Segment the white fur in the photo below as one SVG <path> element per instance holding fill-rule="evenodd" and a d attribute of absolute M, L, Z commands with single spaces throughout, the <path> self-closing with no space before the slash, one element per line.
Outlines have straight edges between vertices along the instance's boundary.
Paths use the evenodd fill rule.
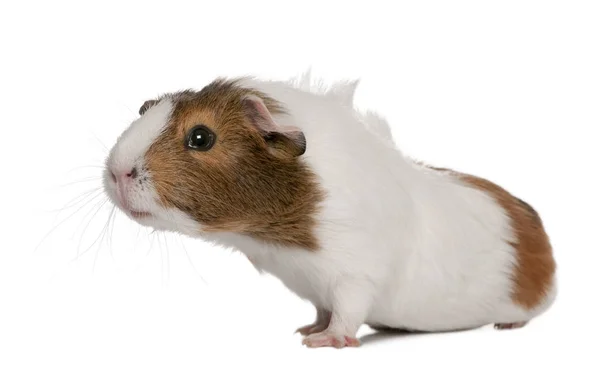
<path fill-rule="evenodd" d="M 244 80 L 243 84 L 260 90 L 286 105 L 289 114 L 274 116 L 274 121 L 301 128 L 307 140 L 307 150 L 302 158 L 317 175 L 320 185 L 328 193 L 318 212 L 316 233 L 321 249 L 313 253 L 304 249 L 262 244 L 248 237 L 232 233 L 203 234 L 200 227 L 181 212 L 160 212 L 162 227 L 201 237 L 245 253 L 256 267 L 277 277 L 293 292 L 317 306 L 333 312 L 330 333 L 353 336 L 362 323 L 422 330 L 450 330 L 475 327 L 487 324 L 527 321 L 549 307 L 555 297 L 555 287 L 550 291 L 546 302 L 533 310 L 525 310 L 512 302 L 513 283 L 511 279 L 516 261 L 514 248 L 508 244 L 514 237 L 507 215 L 492 197 L 463 183 L 452 175 L 420 167 L 396 150 L 387 122 L 373 112 L 357 113 L 352 104 L 356 82 L 339 84 L 328 90 L 310 83 L 310 75 L 292 83 Z M 155 107 L 150 125 L 134 124 L 126 133 L 114 154 L 114 162 L 130 167 L 131 161 L 139 158 L 169 111 L 168 105 Z"/>
<path fill-rule="evenodd" d="M 117 174 L 128 172 L 134 167 L 139 167 L 143 160 L 145 154 L 148 149 L 165 128 L 171 116 L 173 108 L 173 102 L 166 98 L 148 109 L 140 118 L 136 120 L 124 131 L 111 151 L 109 158 L 108 166 Z"/>
<path fill-rule="evenodd" d="M 355 84 L 339 85 L 328 91 L 319 86 L 313 91 L 305 79 L 292 88 L 289 84 L 248 80 L 245 84 L 263 91 L 286 105 L 289 115 L 274 120 L 302 128 L 308 145 L 304 160 L 319 177 L 321 186 L 328 192 L 318 218 L 317 236 L 323 249 L 315 253 L 300 249 L 265 246 L 247 237 L 230 233 L 211 235 L 210 239 L 222 245 L 235 248 L 248 255 L 255 266 L 278 277 L 290 289 L 316 306 L 334 311 L 333 328 L 351 336 L 362 322 L 421 330 L 451 330 L 475 327 L 491 323 L 526 321 L 548 308 L 554 299 L 555 289 L 550 290 L 547 301 L 535 310 L 526 310 L 512 302 L 515 249 L 507 243 L 514 238 L 506 213 L 488 194 L 464 184 L 452 175 L 423 168 L 396 151 L 387 122 L 374 113 L 358 114 L 351 105 Z"/>

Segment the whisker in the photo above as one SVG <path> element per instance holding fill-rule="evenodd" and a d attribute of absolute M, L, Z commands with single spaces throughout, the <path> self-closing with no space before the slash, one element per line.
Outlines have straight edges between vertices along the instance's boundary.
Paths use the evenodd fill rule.
<path fill-rule="evenodd" d="M 163 238 L 165 245 L 166 259 L 166 263 L 167 273 L 166 271 L 167 277 L 167 286 L 170 282 L 170 256 L 169 251 L 167 238 L 165 233 L 163 231 Z"/>
<path fill-rule="evenodd" d="M 194 272 L 200 279 L 205 285 L 209 285 L 208 284 L 205 279 L 198 271 L 194 264 L 184 244 L 183 240 L 180 235 L 179 238 L 185 255 Z"/>
<path fill-rule="evenodd" d="M 95 133 L 92 132 L 92 135 L 95 139 L 103 148 L 106 153 L 109 153 L 109 150 L 107 146 L 97 137 Z"/>
<path fill-rule="evenodd" d="M 75 237 L 76 233 L 79 229 L 84 223 L 86 219 L 93 212 L 97 212 L 109 199 L 105 196 L 95 203 L 94 203 L 92 207 L 81 219 L 81 221 L 77 227 L 73 234 L 72 239 Z M 94 211 L 95 208 L 98 208 L 98 210 Z M 101 205 L 100 206 L 100 207 L 97 206 Z"/>
<path fill-rule="evenodd" d="M 59 185 L 58 185 L 52 188 L 54 189 L 58 189 L 72 186 L 76 184 L 80 184 L 90 182 L 97 182 L 100 180 L 102 180 L 102 176 L 91 176 L 78 180 L 77 180 Z"/>
<path fill-rule="evenodd" d="M 209 285 L 208 284 L 204 278 L 199 272 L 193 263 L 193 262 L 185 246 L 181 235 L 179 234 L 177 235 L 180 241 L 183 250 L 189 263 L 191 266 L 194 272 L 201 280 L 205 285 Z M 180 233 L 183 232 L 180 227 L 172 212 L 169 212 L 172 218 L 171 219 L 177 228 L 177 229 Z"/>
<path fill-rule="evenodd" d="M 92 273 L 94 276 L 95 272 L 96 266 L 102 244 L 102 242 L 104 238 L 106 233 L 107 225 L 105 225 L 102 230 L 100 236 L 99 234 L 100 239 L 98 243 L 98 245 L 94 253 L 94 255 L 92 267 Z M 112 210 L 107 219 L 107 223 L 108 223 L 112 214 Z"/>
<path fill-rule="evenodd" d="M 114 222 L 115 224 L 117 214 L 114 214 L 112 218 L 112 221 L 109 228 L 110 232 L 107 233 L 107 243 L 109 247 L 109 253 L 114 262 L 114 260 L 115 260 L 113 255 L 112 246 L 112 239 L 114 231 Z"/>
<path fill-rule="evenodd" d="M 116 208 L 117 207 L 113 207 L 111 211 L 103 228 L 96 238 L 92 243 L 87 249 L 80 253 L 74 258 L 69 262 L 73 262 L 77 260 L 87 253 L 100 239 L 107 227 L 110 219 L 110 217 Z"/>
<path fill-rule="evenodd" d="M 155 235 L 156 230 L 153 229 L 150 233 L 151 241 L 150 240 L 150 245 L 147 252 L 146 253 L 145 257 L 148 257 L 151 252 L 151 251 L 153 247 Z"/>
<path fill-rule="evenodd" d="M 35 247 L 33 252 L 35 253 L 47 238 L 59 227 L 65 222 L 76 214 L 98 197 L 96 194 L 93 198 L 76 210 L 53 227 L 42 239 L 39 244 Z"/>
<path fill-rule="evenodd" d="M 104 230 L 103 236 L 100 242 L 101 243 L 106 236 L 108 242 L 108 236 L 111 219 L 112 219 L 113 221 L 117 211 L 116 206 L 114 206 L 108 219 L 108 224 L 105 231 Z M 99 253 L 100 252 L 101 244 L 100 244 L 97 249 L 94 258 L 93 271 L 95 271 L 96 264 Z M 112 258 L 112 253 L 111 256 Z"/>
<path fill-rule="evenodd" d="M 98 206 L 96 210 L 88 221 L 81 233 L 80 240 L 79 238 L 77 249 L 77 254 L 79 254 L 79 252 L 81 245 L 83 239 L 88 228 L 90 224 L 100 211 L 104 205 L 108 202 L 108 198 L 105 198 L 101 203 L 100 205 L 96 204 L 95 206 Z M 80 225 L 84 222 L 85 218 L 84 216 Z"/>
<path fill-rule="evenodd" d="M 161 285 L 164 286 L 165 286 L 165 277 L 164 272 L 165 274 L 164 267 L 164 259 L 162 246 L 158 232 L 156 232 L 155 235 L 158 236 L 157 240 L 159 248 L 160 257 L 161 261 Z"/>
<path fill-rule="evenodd" d="M 139 113 L 138 113 L 135 111 L 134 111 L 128 106 L 124 103 L 123 102 L 119 102 L 119 104 L 129 112 L 131 112 L 130 113 L 132 117 L 132 121 L 135 118 L 139 117 Z"/>
<path fill-rule="evenodd" d="M 51 213 L 59 213 L 67 209 L 77 205 L 83 201 L 92 194 L 95 193 L 96 196 L 100 194 L 102 191 L 101 192 L 102 187 L 98 187 L 91 189 L 84 192 L 67 202 L 64 207 L 56 209 L 46 211 L 46 212 Z M 58 216 L 60 214 L 57 214 L 57 218 Z M 57 219 L 56 217 L 55 220 Z"/>
<path fill-rule="evenodd" d="M 105 166 L 101 165 L 85 165 L 77 167 L 76 167 L 67 171 L 65 174 L 67 175 L 75 171 L 83 169 L 100 169 L 104 170 L 105 168 Z"/>
<path fill-rule="evenodd" d="M 101 234 L 102 238 L 101 238 L 95 253 L 94 258 L 92 269 L 92 274 L 95 274 L 96 265 L 103 239 L 104 239 L 108 229 L 108 226 L 112 217 L 116 210 L 116 206 L 113 206 L 113 208 L 110 213 L 108 217 L 107 221 L 103 229 Z"/>
<path fill-rule="evenodd" d="M 134 243 L 133 249 L 133 253 L 135 253 L 137 249 L 137 245 L 142 226 L 140 225 L 138 225 L 138 231 L 136 235 L 136 237 Z"/>

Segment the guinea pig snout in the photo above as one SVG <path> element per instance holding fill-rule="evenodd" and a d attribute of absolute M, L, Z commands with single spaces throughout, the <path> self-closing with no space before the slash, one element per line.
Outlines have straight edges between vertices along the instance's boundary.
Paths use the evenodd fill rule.
<path fill-rule="evenodd" d="M 128 191 L 130 190 L 130 186 L 134 183 L 135 179 L 138 175 L 138 170 L 134 167 L 131 170 L 123 172 L 112 170 L 110 172 L 113 182 L 115 182 L 117 187 L 116 192 L 119 202 L 124 209 L 129 209 L 128 196 Z"/>

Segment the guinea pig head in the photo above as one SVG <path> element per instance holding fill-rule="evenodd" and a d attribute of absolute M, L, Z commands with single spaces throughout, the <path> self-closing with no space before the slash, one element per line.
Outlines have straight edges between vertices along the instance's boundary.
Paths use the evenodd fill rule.
<path fill-rule="evenodd" d="M 285 118 L 285 109 L 280 103 L 260 92 L 239 86 L 235 81 L 217 80 L 199 91 L 188 90 L 164 95 L 155 100 L 147 100 L 140 109 L 141 117 L 132 123 L 119 138 L 109 154 L 104 175 L 105 190 L 111 201 L 133 219 L 141 224 L 161 230 L 175 231 L 194 236 L 205 233 L 232 232 L 248 235 L 266 241 L 315 249 L 317 245 L 312 232 L 316 210 L 323 195 L 313 174 L 302 158 L 307 146 L 305 137 L 301 129 L 278 122 L 275 118 Z"/>

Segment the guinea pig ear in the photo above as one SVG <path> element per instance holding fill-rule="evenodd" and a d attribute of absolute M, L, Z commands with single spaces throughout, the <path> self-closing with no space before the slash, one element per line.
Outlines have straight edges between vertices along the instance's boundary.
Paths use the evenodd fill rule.
<path fill-rule="evenodd" d="M 266 142 L 272 154 L 279 157 L 297 157 L 305 153 L 306 149 L 306 140 L 304 134 L 299 128 L 292 126 L 283 126 L 276 123 L 262 99 L 255 95 L 247 95 L 242 99 L 247 116 Z"/>
<path fill-rule="evenodd" d="M 139 115 L 143 115 L 147 110 L 158 103 L 158 100 L 148 100 L 143 103 L 139 110 Z"/>

